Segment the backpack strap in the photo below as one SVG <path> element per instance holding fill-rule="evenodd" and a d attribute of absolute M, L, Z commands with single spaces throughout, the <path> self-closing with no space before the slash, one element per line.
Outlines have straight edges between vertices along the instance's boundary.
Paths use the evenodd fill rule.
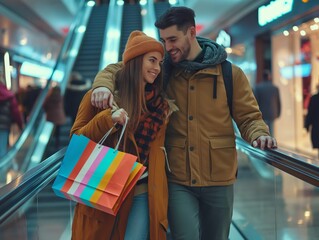
<path fill-rule="evenodd" d="M 226 91 L 228 107 L 229 107 L 230 114 L 232 117 L 232 106 L 233 88 L 233 82 L 232 71 L 232 67 L 231 63 L 227 60 L 225 60 L 225 61 L 221 63 L 222 69 L 223 78 Z"/>

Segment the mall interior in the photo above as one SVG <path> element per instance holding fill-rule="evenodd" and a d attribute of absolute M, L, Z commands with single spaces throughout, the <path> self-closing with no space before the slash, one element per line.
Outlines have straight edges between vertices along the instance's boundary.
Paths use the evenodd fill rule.
<path fill-rule="evenodd" d="M 85 92 L 90 89 L 97 73 L 108 65 L 122 60 L 122 56 L 128 36 L 134 30 L 140 30 L 159 40 L 159 32 L 153 24 L 168 8 L 175 6 L 186 6 L 195 10 L 197 35 L 211 39 L 224 47 L 228 55 L 228 60 L 242 69 L 253 90 L 262 80 L 265 70 L 270 71 L 273 84 L 279 88 L 281 107 L 280 116 L 274 120 L 274 136 L 278 143 L 278 149 L 262 150 L 254 148 L 240 137 L 240 133 L 236 131 L 236 146 L 238 158 L 238 173 L 235 185 L 234 209 L 229 240 L 247 239 L 252 240 L 314 240 L 319 238 L 319 149 L 313 147 L 310 134 L 305 127 L 305 121 L 311 96 L 317 93 L 319 84 L 319 0 L 247 0 L 243 1 L 207 0 L 108 0 L 93 1 L 85 0 L 0 0 L 0 52 L 1 74 L 5 85 L 16 97 L 23 119 L 23 128 L 19 129 L 18 124 L 11 124 L 7 151 L 0 158 L 0 240 L 25 239 L 62 240 L 71 239 L 71 230 L 75 201 L 56 196 L 52 189 L 52 185 L 58 173 L 70 139 L 69 133 L 74 120 L 70 113 L 70 100 L 66 101 L 67 92 L 76 88 Z M 64 98 L 65 122 L 57 125 L 47 120 L 44 104 L 48 94 L 58 85 Z M 73 87 L 70 83 L 75 72 L 83 85 Z"/>

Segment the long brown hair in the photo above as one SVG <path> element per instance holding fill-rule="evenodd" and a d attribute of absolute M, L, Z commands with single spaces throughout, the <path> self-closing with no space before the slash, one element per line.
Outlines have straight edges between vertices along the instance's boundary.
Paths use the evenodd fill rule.
<path fill-rule="evenodd" d="M 148 112 L 145 99 L 145 94 L 144 79 L 142 74 L 143 56 L 145 55 L 141 55 L 127 62 L 117 73 L 116 78 L 116 92 L 115 97 L 117 102 L 121 108 L 125 109 L 128 114 L 129 120 L 127 128 L 129 132 L 134 133 L 137 127 L 142 113 Z M 155 80 L 153 84 L 156 90 L 155 93 L 155 97 L 162 93 L 162 85 L 163 83 L 162 70 Z"/>

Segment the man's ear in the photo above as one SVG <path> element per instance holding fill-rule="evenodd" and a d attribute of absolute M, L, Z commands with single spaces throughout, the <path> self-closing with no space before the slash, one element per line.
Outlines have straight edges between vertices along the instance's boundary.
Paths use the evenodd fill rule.
<path fill-rule="evenodd" d="M 189 29 L 190 33 L 190 35 L 192 38 L 196 38 L 196 30 L 195 26 L 191 26 Z"/>

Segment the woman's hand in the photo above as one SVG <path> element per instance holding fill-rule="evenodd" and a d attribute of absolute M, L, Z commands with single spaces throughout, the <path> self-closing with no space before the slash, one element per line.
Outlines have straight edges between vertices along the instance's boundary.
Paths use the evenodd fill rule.
<path fill-rule="evenodd" d="M 128 119 L 128 115 L 126 111 L 122 108 L 121 108 L 117 110 L 112 113 L 112 119 L 113 123 L 118 123 L 122 125 L 124 125 L 126 120 L 127 117 Z"/>

